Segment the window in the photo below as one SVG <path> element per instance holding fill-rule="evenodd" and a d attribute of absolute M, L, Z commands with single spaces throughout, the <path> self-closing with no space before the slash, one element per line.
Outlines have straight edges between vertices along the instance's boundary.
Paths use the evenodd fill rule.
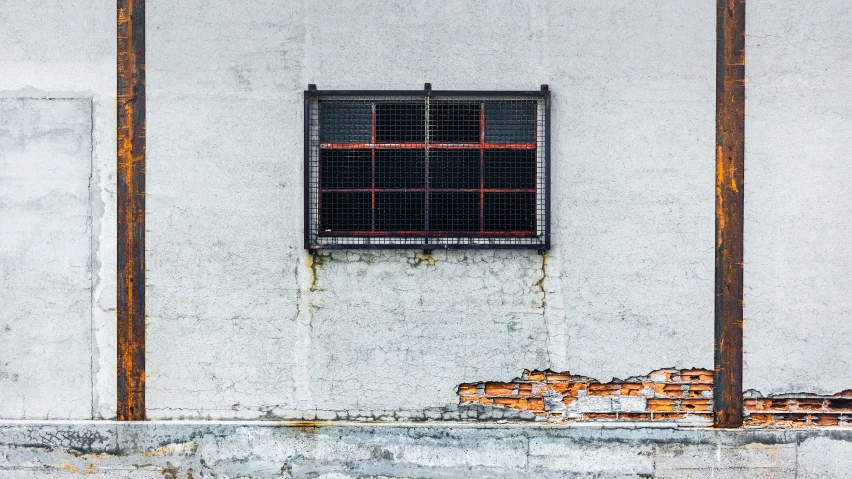
<path fill-rule="evenodd" d="M 545 249 L 549 247 L 549 92 L 545 86 L 537 92 L 367 91 L 318 91 L 310 88 L 305 94 L 305 248 L 528 248 Z"/>

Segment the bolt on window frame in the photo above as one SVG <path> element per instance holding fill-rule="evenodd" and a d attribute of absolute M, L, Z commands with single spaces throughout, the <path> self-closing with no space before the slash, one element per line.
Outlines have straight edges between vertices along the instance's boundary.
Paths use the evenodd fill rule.
<path fill-rule="evenodd" d="M 550 91 L 544 84 L 539 91 L 438 91 L 429 89 L 428 85 L 425 90 L 317 90 L 311 85 L 304 93 L 304 247 L 309 250 L 334 249 L 531 249 L 545 250 L 550 248 Z M 530 231 L 516 231 L 484 230 L 482 223 L 485 219 L 485 194 L 500 194 L 503 190 L 491 192 L 482 182 L 476 190 L 479 195 L 479 234 L 458 234 L 429 231 L 431 195 L 440 193 L 429 187 L 429 170 L 430 152 L 456 150 L 478 150 L 481 164 L 487 151 L 499 152 L 499 148 L 509 153 L 529 149 L 534 152 L 535 173 L 534 188 L 519 193 L 533 194 L 534 224 Z M 415 191 L 425 195 L 424 231 L 408 234 L 404 231 L 388 233 L 375 231 L 376 201 L 376 181 L 376 151 L 391 147 L 395 143 L 376 141 L 376 102 L 424 102 L 425 108 L 426 135 L 423 142 L 409 142 L 425 149 L 424 191 Z M 337 150 L 355 151 L 359 149 L 369 151 L 372 164 L 372 186 L 366 190 L 371 193 L 372 211 L 372 231 L 355 231 L 344 234 L 332 234 L 320 230 L 321 195 L 334 193 L 323 188 L 320 182 L 322 153 Z M 370 142 L 356 145 L 350 143 L 322 143 L 320 136 L 320 103 L 324 101 L 373 101 Z M 482 124 L 478 142 L 429 143 L 429 120 L 430 104 L 432 100 L 445 103 L 455 101 L 465 104 L 476 101 L 481 107 L 479 120 Z M 533 143 L 487 143 L 485 136 L 485 103 L 501 101 L 533 102 L 535 106 L 533 119 L 535 130 Z M 403 192 L 411 192 L 413 188 L 402 188 Z"/>

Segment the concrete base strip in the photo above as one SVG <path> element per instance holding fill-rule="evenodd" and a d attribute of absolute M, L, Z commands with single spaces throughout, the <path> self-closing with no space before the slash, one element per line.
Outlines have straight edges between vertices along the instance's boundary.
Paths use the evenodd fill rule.
<path fill-rule="evenodd" d="M 658 425 L 640 428 L 634 423 L 575 427 L 536 425 L 505 425 L 466 423 L 398 424 L 235 422 L 148 422 L 144 423 L 0 421 L 0 478 L 64 478 L 68 477 L 185 479 L 204 477 L 238 478 L 315 478 L 338 479 L 394 478 L 641 477 L 670 478 L 738 477 L 813 478 L 847 477 L 852 467 L 852 429 L 770 430 L 718 430 Z"/>

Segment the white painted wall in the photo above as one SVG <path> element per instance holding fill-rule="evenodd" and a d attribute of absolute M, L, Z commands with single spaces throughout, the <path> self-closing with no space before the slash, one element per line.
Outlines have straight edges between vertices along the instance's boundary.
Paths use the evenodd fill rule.
<path fill-rule="evenodd" d="M 90 364 L 91 320 L 91 281 L 89 191 L 88 185 L 91 169 L 91 102 L 87 99 L 4 99 L 0 100 L 0 206 L 0 284 L 3 290 L 0 320 L 0 417 L 43 418 L 89 418 L 92 411 L 92 376 Z"/>
<path fill-rule="evenodd" d="M 746 188 L 745 261 L 744 380 L 746 388 L 754 388 L 765 394 L 801 391 L 833 393 L 852 387 L 852 247 L 852 86 L 852 4 L 843 0 L 814 2 L 777 2 L 758 0 L 748 2 L 747 19 Z"/>
<path fill-rule="evenodd" d="M 464 381 L 510 379 L 526 368 L 566 369 L 604 379 L 641 374 L 663 366 L 712 367 L 715 44 L 715 2 L 652 1 L 648 2 L 449 2 L 440 6 L 413 1 L 382 4 L 364 1 L 308 2 L 295 6 L 270 0 L 250 2 L 148 2 L 148 404 L 150 417 L 258 417 L 268 414 L 290 417 L 331 417 L 328 411 L 420 410 L 456 402 L 455 386 Z M 322 89 L 420 89 L 428 81 L 437 89 L 534 89 L 547 82 L 553 91 L 553 248 L 545 263 L 536 252 L 436 251 L 434 266 L 417 260 L 418 251 L 333 253 L 314 264 L 302 248 L 302 92 L 310 82 Z"/>
<path fill-rule="evenodd" d="M 115 3 L 91 0 L 74 1 L 36 0 L 24 2 L 0 1 L 0 179 L 0 418 L 107 418 L 115 416 L 115 256 L 115 88 Z"/>
<path fill-rule="evenodd" d="M 715 1 L 452 1 L 438 6 L 409 0 L 380 5 L 362 0 L 300 3 L 148 0 L 148 29 L 148 401 L 150 417 L 335 417 L 333 411 L 419 411 L 456 402 L 455 386 L 464 381 L 512 379 L 525 368 L 567 369 L 604 380 L 644 373 L 660 367 L 712 366 L 715 47 Z M 312 258 L 302 249 L 302 90 L 311 82 L 324 89 L 420 89 L 425 81 L 437 89 L 535 89 L 548 82 L 553 93 L 553 248 L 545 259 L 535 252 L 477 251 L 435 252 L 435 265 L 419 260 L 419 251 L 355 251 Z M 15 178 L 38 161 L 77 164 L 64 182 L 46 174 L 23 191 L 73 189 L 75 201 L 36 208 L 23 192 L 1 207 L 2 218 L 47 218 L 45 228 L 66 233 L 84 217 L 91 228 L 69 238 L 70 254 L 57 259 L 50 281 L 68 274 L 75 293 L 58 303 L 20 272 L 38 246 L 13 251 L 8 220 L 0 226 L 4 255 L 0 305 L 0 417 L 112 417 L 115 413 L 115 8 L 111 3 L 42 1 L 0 3 L 0 101 L 41 112 L 33 133 L 64 125 L 56 135 L 33 134 L 24 146 L 4 142 L 4 153 L 18 147 L 14 163 L 3 161 L 0 179 Z M 746 206 L 746 385 L 766 393 L 797 390 L 832 392 L 850 387 L 849 271 L 848 226 L 850 87 L 849 7 L 842 1 L 783 3 L 754 0 L 749 3 Z M 6 108 L 0 124 L 20 129 L 19 115 Z M 24 373 L 34 381 L 25 390 L 9 378 Z M 55 393 L 64 380 L 73 381 L 74 395 Z M 25 304 L 44 306 L 51 315 L 39 315 Z M 90 117 L 71 107 L 90 104 Z"/>

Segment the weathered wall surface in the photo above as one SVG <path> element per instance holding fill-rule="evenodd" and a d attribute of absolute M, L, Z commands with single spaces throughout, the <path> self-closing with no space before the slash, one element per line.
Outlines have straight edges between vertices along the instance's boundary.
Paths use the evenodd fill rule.
<path fill-rule="evenodd" d="M 314 2 L 292 5 L 269 0 L 237 5 L 232 2 L 148 2 L 148 238 L 148 404 L 150 417 L 337 417 L 337 413 L 378 418 L 386 411 L 416 411 L 455 403 L 458 383 L 485 380 L 509 380 L 524 368 L 567 370 L 603 379 L 632 376 L 663 367 L 710 367 L 712 363 L 715 2 L 650 1 L 646 2 L 449 2 L 438 7 L 413 1 L 378 4 L 364 1 Z M 426 81 L 436 89 L 535 89 L 547 82 L 553 91 L 553 250 L 544 258 L 535 252 L 454 251 L 421 258 L 419 251 L 334 253 L 310 258 L 302 248 L 302 90 L 311 82 L 323 89 L 420 89 Z"/>
<path fill-rule="evenodd" d="M 115 416 L 115 198 L 115 11 L 114 4 L 91 0 L 68 2 L 42 0 L 23 2 L 0 2 L 0 129 L 0 418 L 76 418 Z"/>
<path fill-rule="evenodd" d="M 91 418 L 92 401 L 90 356 L 91 328 L 91 293 L 89 180 L 91 172 L 91 102 L 87 99 L 0 99 L 0 253 L 0 418 Z"/>
<path fill-rule="evenodd" d="M 852 147 L 852 63 L 852 4 L 839 1 L 793 2 L 749 1 L 747 15 L 746 193 L 745 254 L 744 387 L 757 389 L 765 394 L 804 391 L 832 394 L 852 386 L 852 295 L 852 250 L 848 246 L 852 240 L 852 162 L 848 161 Z"/>
<path fill-rule="evenodd" d="M 652 428 L 637 428 L 632 422 L 614 427 L 538 427 L 497 425 L 369 426 L 330 422 L 324 425 L 260 423 L 225 423 L 210 421 L 201 423 L 133 424 L 102 423 L 21 425 L 0 423 L 0 478 L 64 479 L 79 478 L 188 479 L 202 477 L 236 478 L 351 479 L 433 478 L 438 479 L 473 477 L 486 479 L 543 478 L 632 478 L 683 479 L 769 477 L 779 479 L 846 479 L 852 464 L 852 431 L 750 431 L 679 429 L 670 424 Z"/>

